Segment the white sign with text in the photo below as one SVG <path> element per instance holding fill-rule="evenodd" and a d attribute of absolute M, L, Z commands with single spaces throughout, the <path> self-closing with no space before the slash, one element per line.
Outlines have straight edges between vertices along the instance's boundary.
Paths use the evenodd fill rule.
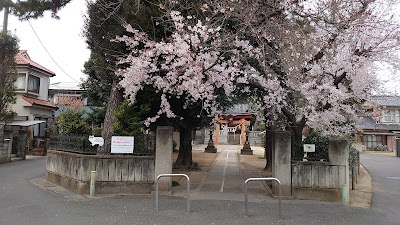
<path fill-rule="evenodd" d="M 315 152 L 315 144 L 304 144 L 304 150 L 305 154 L 307 152 Z"/>
<path fill-rule="evenodd" d="M 111 143 L 111 153 L 133 153 L 134 147 L 134 137 L 128 136 L 112 136 Z"/>

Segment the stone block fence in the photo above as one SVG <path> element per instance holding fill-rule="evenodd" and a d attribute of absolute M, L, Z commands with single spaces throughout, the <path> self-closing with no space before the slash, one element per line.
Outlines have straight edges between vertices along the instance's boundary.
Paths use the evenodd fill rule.
<path fill-rule="evenodd" d="M 82 194 L 88 194 L 90 189 L 90 181 L 91 171 L 96 171 L 96 179 L 95 186 L 96 194 L 150 194 L 154 189 L 155 177 L 159 174 L 172 173 L 172 162 L 173 140 L 171 127 L 158 127 L 157 131 L 155 148 L 157 157 L 153 154 L 155 152 L 147 153 L 142 152 L 137 149 L 140 153 L 126 154 L 109 154 L 99 153 L 87 147 L 85 143 L 72 145 L 75 139 L 59 141 L 51 145 L 47 153 L 47 173 L 46 171 L 47 180 L 51 182 L 75 192 Z M 169 191 L 172 185 L 170 179 L 160 180 L 160 191 Z M 78 142 L 82 142 L 85 138 L 81 137 L 76 139 Z"/>
<path fill-rule="evenodd" d="M 86 155 L 62 151 L 48 150 L 47 159 L 47 180 L 68 189 L 81 194 L 89 194 L 90 172 L 95 170 L 97 174 L 96 183 L 96 193 L 103 194 L 111 194 L 115 193 L 122 194 L 132 194 L 149 193 L 153 190 L 154 176 L 154 156 L 115 155 Z"/>
<path fill-rule="evenodd" d="M 342 201 L 342 186 L 348 190 L 349 186 L 349 142 L 346 140 L 332 140 L 329 142 L 328 155 L 329 159 L 328 162 L 312 161 L 291 161 L 291 136 L 290 132 L 275 131 L 270 133 L 273 139 L 273 151 L 272 176 L 280 180 L 282 188 L 282 195 L 286 197 L 292 197 L 298 199 L 320 200 L 338 202 Z M 273 183 L 273 195 L 278 195 L 276 185 Z"/>

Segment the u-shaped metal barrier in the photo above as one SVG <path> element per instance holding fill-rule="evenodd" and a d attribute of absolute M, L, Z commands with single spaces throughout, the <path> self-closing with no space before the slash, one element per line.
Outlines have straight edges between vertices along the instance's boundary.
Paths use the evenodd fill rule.
<path fill-rule="evenodd" d="M 185 174 L 161 174 L 157 176 L 156 181 L 156 210 L 158 213 L 159 209 L 159 182 L 158 182 L 161 177 L 172 177 L 181 176 L 186 178 L 187 182 L 187 188 L 186 192 L 187 202 L 187 211 L 189 214 L 190 210 L 190 181 L 189 177 Z"/>
<path fill-rule="evenodd" d="M 279 217 L 282 218 L 281 205 L 281 185 L 280 181 L 276 178 L 250 178 L 245 181 L 245 211 L 247 216 L 248 214 L 248 198 L 247 183 L 251 181 L 274 181 L 278 183 L 279 202 Z"/>

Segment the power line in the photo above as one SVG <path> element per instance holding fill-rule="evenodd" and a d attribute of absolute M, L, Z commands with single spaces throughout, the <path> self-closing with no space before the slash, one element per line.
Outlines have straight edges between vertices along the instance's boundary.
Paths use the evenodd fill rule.
<path fill-rule="evenodd" d="M 79 83 L 80 83 L 79 81 L 75 79 L 63 70 L 61 67 L 55 60 L 51 55 L 47 49 L 42 42 L 35 30 L 31 24 L 29 20 L 27 20 L 34 33 L 44 49 L 52 60 L 58 67 L 63 73 L 73 80 Z"/>

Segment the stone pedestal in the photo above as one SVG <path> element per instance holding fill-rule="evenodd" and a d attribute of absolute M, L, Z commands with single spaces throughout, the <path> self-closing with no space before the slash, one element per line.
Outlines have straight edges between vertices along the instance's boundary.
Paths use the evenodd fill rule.
<path fill-rule="evenodd" d="M 173 128 L 168 126 L 161 126 L 157 127 L 156 136 L 156 147 L 155 170 L 155 181 L 157 176 L 161 174 L 172 174 L 172 164 L 173 142 Z M 170 192 L 172 189 L 172 182 L 171 177 L 162 177 L 159 181 L 159 190 L 163 192 Z"/>
<path fill-rule="evenodd" d="M 248 130 L 244 133 L 246 133 L 245 142 L 243 143 L 245 143 L 242 149 L 241 150 L 241 154 L 246 155 L 253 155 L 253 152 L 250 145 L 249 136 L 249 132 Z"/>
<path fill-rule="evenodd" d="M 281 183 L 282 196 L 292 196 L 291 169 L 291 132 L 287 131 L 272 131 L 271 136 L 267 138 L 272 138 L 272 177 L 277 178 Z M 279 196 L 278 188 L 278 184 L 275 182 L 273 182 L 272 191 L 274 196 Z"/>
<path fill-rule="evenodd" d="M 253 155 L 253 149 L 252 151 L 251 147 L 249 143 L 246 143 L 241 150 L 241 154 L 244 155 Z"/>
<path fill-rule="evenodd" d="M 215 153 L 217 152 L 217 148 L 215 146 L 212 138 L 213 134 L 212 133 L 212 129 L 210 129 L 209 137 L 209 141 L 207 146 L 205 150 L 206 153 Z"/>
<path fill-rule="evenodd" d="M 205 152 L 208 153 L 215 153 L 217 152 L 217 148 L 215 147 L 213 142 L 209 142 L 206 148 L 205 147 Z"/>

